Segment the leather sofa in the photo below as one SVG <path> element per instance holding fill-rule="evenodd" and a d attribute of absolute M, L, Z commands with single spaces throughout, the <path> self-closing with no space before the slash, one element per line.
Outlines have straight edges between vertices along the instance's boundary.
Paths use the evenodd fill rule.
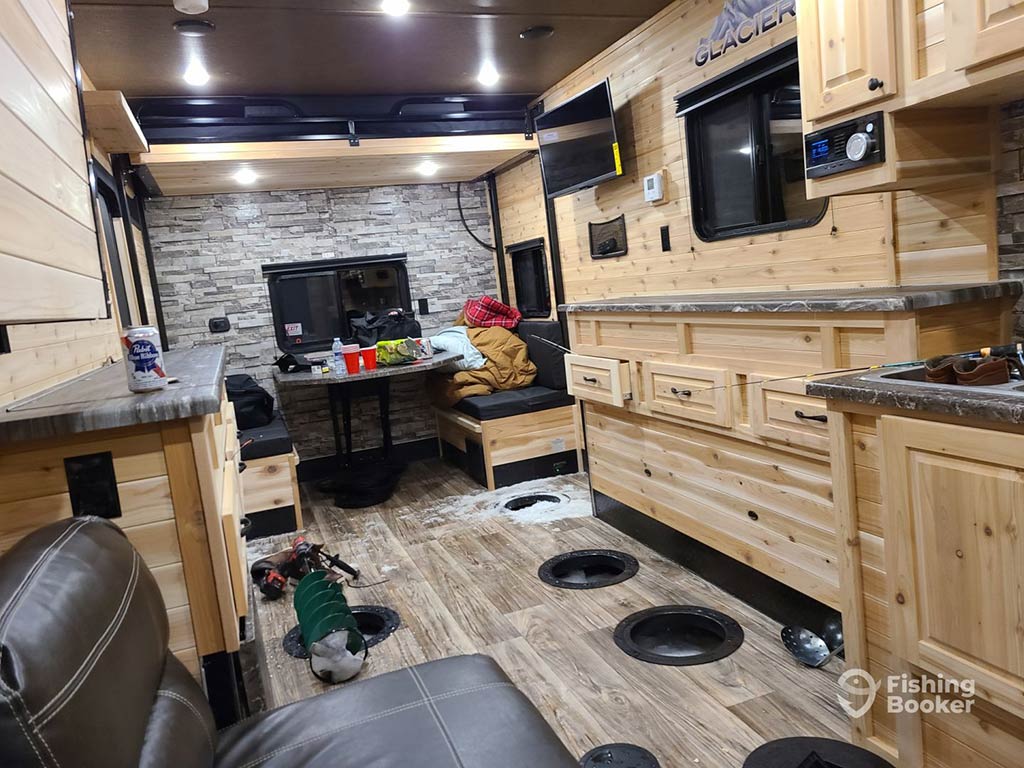
<path fill-rule="evenodd" d="M 168 650 L 168 624 L 157 584 L 135 550 L 115 525 L 99 519 L 78 517 L 52 524 L 29 535 L 0 559 L 0 766 L 44 766 L 48 768 L 193 768 L 373 767 L 474 768 L 518 767 L 573 768 L 578 765 L 530 702 L 517 690 L 493 660 L 483 656 L 464 656 L 437 661 L 346 685 L 323 695 L 250 718 L 218 733 L 201 687 Z"/>

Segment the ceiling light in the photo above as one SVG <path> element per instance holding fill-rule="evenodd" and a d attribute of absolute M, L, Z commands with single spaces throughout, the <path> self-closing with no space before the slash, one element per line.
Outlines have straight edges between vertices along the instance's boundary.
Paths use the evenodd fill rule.
<path fill-rule="evenodd" d="M 193 15 L 205 13 L 209 10 L 209 0 L 174 0 L 173 4 L 176 10 L 185 14 Z"/>
<path fill-rule="evenodd" d="M 249 168 L 241 168 L 235 173 L 234 178 L 239 184 L 248 185 L 253 183 L 258 179 L 258 175 L 254 171 Z"/>
<path fill-rule="evenodd" d="M 438 165 L 432 161 L 426 160 L 419 165 L 416 170 L 423 176 L 432 176 L 436 174 L 439 169 Z"/>
<path fill-rule="evenodd" d="M 485 86 L 493 86 L 499 81 L 500 76 L 497 70 L 493 64 L 488 62 L 482 66 L 477 78 L 480 83 Z"/>
<path fill-rule="evenodd" d="M 532 26 L 525 29 L 519 33 L 519 37 L 524 40 L 541 40 L 552 36 L 555 31 L 553 27 L 546 25 Z"/>
<path fill-rule="evenodd" d="M 184 36 L 191 37 L 200 37 L 205 36 L 213 32 L 216 28 L 214 23 L 208 20 L 196 19 L 183 19 L 176 21 L 173 25 L 173 29 Z"/>
<path fill-rule="evenodd" d="M 193 57 L 190 61 L 183 75 L 183 78 L 187 84 L 194 86 L 202 86 L 207 84 L 210 79 L 209 74 L 200 60 Z"/>
<path fill-rule="evenodd" d="M 383 0 L 381 6 L 381 10 L 385 13 L 392 16 L 402 16 L 408 13 L 410 8 L 410 4 L 408 0 Z"/>

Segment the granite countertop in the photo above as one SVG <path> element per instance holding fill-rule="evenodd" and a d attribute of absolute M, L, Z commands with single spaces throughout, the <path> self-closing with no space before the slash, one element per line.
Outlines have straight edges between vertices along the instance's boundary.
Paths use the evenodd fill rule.
<path fill-rule="evenodd" d="M 1024 424 L 1024 383 L 1017 381 L 993 387 L 975 387 L 920 383 L 893 378 L 901 376 L 922 376 L 920 365 L 890 370 L 863 372 L 809 382 L 806 387 L 807 394 L 830 399 L 899 410 L 925 412 L 1006 424 Z"/>
<path fill-rule="evenodd" d="M 205 346 L 193 349 L 169 351 L 164 354 L 165 367 L 170 378 L 178 380 L 162 390 L 148 393 L 133 393 L 128 389 L 125 365 L 119 361 L 28 397 L 7 404 L 0 413 L 0 442 L 60 437 L 64 435 L 188 418 L 219 412 L 224 381 L 225 353 L 223 346 Z"/>
<path fill-rule="evenodd" d="M 372 370 L 363 370 L 358 374 L 343 374 L 315 375 L 311 372 L 282 373 L 279 369 L 274 371 L 274 379 L 279 385 L 308 386 L 322 386 L 328 384 L 340 384 L 414 374 L 438 369 L 463 358 L 463 354 L 443 351 L 439 351 L 432 357 L 407 364 L 391 366 L 381 366 Z"/>
<path fill-rule="evenodd" d="M 562 305 L 557 309 L 570 313 L 595 312 L 661 312 L 684 313 L 708 312 L 764 313 L 811 312 L 904 312 L 1010 296 L 1017 297 L 1024 293 L 1024 280 L 1004 280 L 992 282 L 959 285 L 921 286 L 898 288 L 846 289 L 780 292 L 672 295 L 599 300 Z"/>

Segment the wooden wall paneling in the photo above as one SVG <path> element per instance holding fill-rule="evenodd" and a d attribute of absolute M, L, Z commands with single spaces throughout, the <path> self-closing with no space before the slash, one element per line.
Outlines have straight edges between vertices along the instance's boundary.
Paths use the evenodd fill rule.
<path fill-rule="evenodd" d="M 846 663 L 848 668 L 868 669 L 868 656 L 866 624 L 863 597 L 863 577 L 857 495 L 854 479 L 856 475 L 852 448 L 854 444 L 852 416 L 830 407 L 828 413 L 830 425 L 830 453 L 833 469 L 839 580 L 839 600 L 843 621 Z M 852 720 L 854 741 L 859 745 L 869 747 L 873 731 L 871 713 L 867 712 L 862 718 Z M 851 701 L 855 707 L 861 706 L 864 701 Z"/>
<path fill-rule="evenodd" d="M 175 509 L 177 531 L 191 612 L 197 652 L 201 656 L 226 650 L 226 645 L 211 554 L 211 540 L 208 534 L 204 501 L 196 468 L 196 456 L 193 450 L 192 435 L 186 422 L 172 422 L 164 425 L 161 430 L 163 448 Z M 220 531 L 220 520 L 216 528 Z M 237 628 L 233 636 L 237 639 Z"/>
<path fill-rule="evenodd" d="M 237 651 L 239 647 L 238 619 L 235 611 L 225 535 L 221 517 L 225 479 L 225 443 L 223 439 L 218 440 L 214 416 L 191 419 L 189 426 L 202 503 L 202 509 L 205 519 L 206 545 L 214 576 L 208 586 L 218 604 L 224 647 L 228 652 Z"/>
<path fill-rule="evenodd" d="M 18 323 L 99 318 L 107 316 L 103 282 L 93 223 L 90 217 L 90 191 L 88 185 L 77 88 L 68 30 L 49 0 L 11 0 L 0 7 L 0 119 L 0 251 L 0 269 L 5 279 L 0 285 L 0 322 Z"/>

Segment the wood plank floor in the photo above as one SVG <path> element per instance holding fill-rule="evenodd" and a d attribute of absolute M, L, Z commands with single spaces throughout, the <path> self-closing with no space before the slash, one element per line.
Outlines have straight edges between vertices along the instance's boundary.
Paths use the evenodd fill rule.
<path fill-rule="evenodd" d="M 778 625 L 740 601 L 591 516 L 523 525 L 501 516 L 470 520 L 444 511 L 466 507 L 466 500 L 453 497 L 484 493 L 469 477 L 435 460 L 411 466 L 389 503 L 360 511 L 339 510 L 313 489 L 303 488 L 308 535 L 361 568 L 367 588 L 346 590 L 351 604 L 387 604 L 400 612 L 403 626 L 372 652 L 359 680 L 436 658 L 478 652 L 493 656 L 538 707 L 572 752 L 580 755 L 605 742 L 633 742 L 649 748 L 666 767 L 738 768 L 748 753 L 767 740 L 804 734 L 847 739 L 850 725 L 836 702 L 839 662 L 822 671 L 799 667 L 780 646 Z M 624 616 L 651 606 L 672 603 L 705 605 L 730 613 L 745 629 L 745 644 L 731 657 L 709 665 L 678 668 L 645 664 L 623 654 L 613 643 L 613 629 Z M 266 660 L 267 694 L 271 706 L 280 706 L 330 689 L 313 678 L 306 663 L 285 655 L 279 641 L 295 621 L 290 599 L 257 605 L 257 622 Z M 625 583 L 590 592 L 551 589 L 536 578 L 537 568 L 546 558 L 567 550 L 594 547 L 618 549 L 635 555 L 642 565 L 639 574 Z M 584 475 L 569 480 L 585 489 Z M 481 504 L 494 497 L 479 495 Z"/>

